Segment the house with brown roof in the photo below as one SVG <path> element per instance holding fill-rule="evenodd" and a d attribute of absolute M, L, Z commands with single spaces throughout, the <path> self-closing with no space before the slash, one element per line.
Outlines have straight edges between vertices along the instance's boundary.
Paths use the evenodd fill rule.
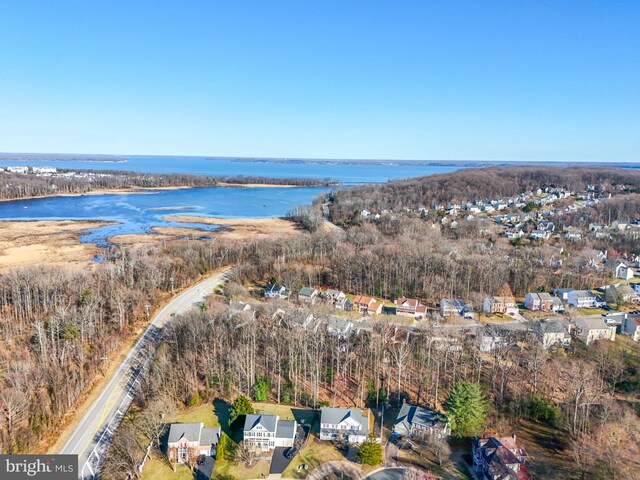
<path fill-rule="evenodd" d="M 412 316 L 416 318 L 424 318 L 426 311 L 426 306 L 421 304 L 419 300 L 405 297 L 402 297 L 395 300 L 394 303 L 396 306 L 396 314 L 404 316 Z"/>
<path fill-rule="evenodd" d="M 378 315 L 382 313 L 382 308 L 383 306 L 382 301 L 379 301 L 372 297 L 364 295 L 357 295 L 354 300 L 354 308 L 363 313 L 370 315 Z"/>
<path fill-rule="evenodd" d="M 492 437 L 485 437 L 474 440 L 473 445 L 473 468 L 476 478 L 484 480 L 530 480 L 533 478 L 525 464 L 527 456 L 524 447 L 516 442 L 516 435 L 500 438 Z"/>

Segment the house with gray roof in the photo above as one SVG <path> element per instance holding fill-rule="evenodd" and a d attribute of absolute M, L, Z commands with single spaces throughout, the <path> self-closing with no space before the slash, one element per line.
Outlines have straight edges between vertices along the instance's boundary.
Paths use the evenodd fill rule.
<path fill-rule="evenodd" d="M 298 301 L 301 303 L 305 303 L 310 305 L 314 304 L 320 293 L 318 290 L 312 287 L 304 287 L 299 290 L 298 295 Z"/>
<path fill-rule="evenodd" d="M 340 338 L 346 338 L 353 334 L 353 323 L 347 318 L 340 317 L 336 316 L 330 316 L 327 320 L 326 327 L 327 325 L 327 335 Z"/>
<path fill-rule="evenodd" d="M 321 409 L 320 430 L 319 440 L 336 440 L 343 436 L 351 444 L 363 443 L 367 439 L 369 432 L 369 414 L 360 409 L 354 408 L 342 408 L 324 407 Z"/>
<path fill-rule="evenodd" d="M 615 341 L 616 327 L 606 324 L 602 317 L 586 317 L 577 319 L 575 323 L 576 327 L 576 334 L 578 338 L 588 345 L 598 340 L 604 340 Z"/>
<path fill-rule="evenodd" d="M 249 450 L 257 452 L 268 452 L 278 447 L 293 447 L 298 423 L 294 420 L 280 420 L 278 415 L 262 414 L 248 414 L 246 417 L 243 432 L 243 436 L 245 447 Z"/>
<path fill-rule="evenodd" d="M 276 284 L 268 284 L 264 292 L 264 297 L 267 298 L 287 299 L 289 296 L 289 291 L 284 286 Z"/>
<path fill-rule="evenodd" d="M 175 423 L 170 425 L 167 442 L 167 455 L 170 461 L 174 463 L 194 464 L 200 455 L 215 456 L 216 448 L 221 434 L 220 427 L 205 428 L 202 422 L 195 423 Z"/>
<path fill-rule="evenodd" d="M 451 434 L 451 429 L 448 418 L 443 414 L 430 409 L 407 403 L 403 403 L 393 428 L 393 433 L 398 436 L 402 437 L 419 436 L 434 436 L 438 438 L 445 438 Z"/>
<path fill-rule="evenodd" d="M 538 337 L 544 349 L 548 349 L 555 346 L 569 346 L 571 343 L 571 336 L 568 327 L 563 321 L 544 319 L 534 325 L 534 331 Z"/>

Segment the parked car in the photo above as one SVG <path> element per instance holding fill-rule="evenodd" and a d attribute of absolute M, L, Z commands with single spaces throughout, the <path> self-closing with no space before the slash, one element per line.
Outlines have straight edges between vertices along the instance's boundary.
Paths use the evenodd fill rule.
<path fill-rule="evenodd" d="M 285 458 L 290 459 L 292 459 L 295 454 L 295 450 L 293 448 L 289 448 L 285 450 L 283 454 L 284 454 Z"/>

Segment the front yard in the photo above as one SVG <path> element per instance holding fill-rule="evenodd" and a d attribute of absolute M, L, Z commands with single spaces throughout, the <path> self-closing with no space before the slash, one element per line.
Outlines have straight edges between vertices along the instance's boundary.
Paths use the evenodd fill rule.
<path fill-rule="evenodd" d="M 165 460 L 164 457 L 159 457 L 157 453 L 153 452 L 151 456 L 147 461 L 141 474 L 141 480 L 193 480 L 194 476 L 190 469 L 186 466 L 178 465 L 175 472 L 173 470 Z"/>

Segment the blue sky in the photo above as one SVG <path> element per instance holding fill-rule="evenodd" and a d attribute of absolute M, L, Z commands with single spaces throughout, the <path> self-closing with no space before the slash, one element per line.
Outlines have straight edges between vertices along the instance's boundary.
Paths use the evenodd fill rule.
<path fill-rule="evenodd" d="M 337 158 L 640 161 L 640 1 L 576 1 L 346 1 L 128 1 L 0 0 L 0 151 Z"/>

